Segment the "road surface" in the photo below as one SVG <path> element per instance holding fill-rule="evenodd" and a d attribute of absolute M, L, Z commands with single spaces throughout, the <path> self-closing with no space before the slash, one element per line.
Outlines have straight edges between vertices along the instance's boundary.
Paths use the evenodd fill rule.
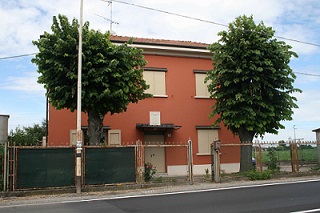
<path fill-rule="evenodd" d="M 0 212 L 10 213 L 12 212 L 17 213 L 21 212 L 26 213 L 46 212 L 51 213 L 68 213 L 82 213 L 110 212 L 114 213 L 137 212 L 155 213 L 159 212 L 181 212 L 185 213 L 192 212 L 198 213 L 203 212 L 221 212 L 225 213 L 232 212 L 320 212 L 320 180 L 313 180 L 309 181 L 302 181 L 295 183 L 288 183 L 268 184 L 245 186 L 221 188 L 201 190 L 176 192 L 157 194 L 127 196 L 121 197 L 113 197 L 83 200 L 64 201 L 56 203 L 18 204 L 10 206 L 0 206 Z"/>

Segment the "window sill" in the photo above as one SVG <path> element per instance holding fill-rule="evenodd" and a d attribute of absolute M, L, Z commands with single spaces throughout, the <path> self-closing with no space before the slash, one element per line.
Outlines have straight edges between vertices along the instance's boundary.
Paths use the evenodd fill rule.
<path fill-rule="evenodd" d="M 168 95 L 153 95 L 153 98 L 168 98 Z"/>
<path fill-rule="evenodd" d="M 198 153 L 195 155 L 200 156 L 207 156 L 212 154 L 210 153 Z"/>
<path fill-rule="evenodd" d="M 199 99 L 211 99 L 210 96 L 194 96 L 194 98 Z"/>

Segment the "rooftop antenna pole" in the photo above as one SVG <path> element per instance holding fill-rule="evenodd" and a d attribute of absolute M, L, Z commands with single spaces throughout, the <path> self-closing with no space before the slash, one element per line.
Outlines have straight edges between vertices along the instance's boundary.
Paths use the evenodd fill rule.
<path fill-rule="evenodd" d="M 108 6 L 110 6 L 110 19 L 104 17 L 97 14 L 96 15 L 110 22 L 110 34 L 114 34 L 112 30 L 112 25 L 115 24 L 119 24 L 119 23 L 112 20 L 113 15 L 112 12 L 113 12 L 112 3 L 113 3 L 112 0 L 100 0 L 108 3 Z"/>
<path fill-rule="evenodd" d="M 113 21 L 112 16 L 112 1 L 109 1 L 110 11 L 110 33 L 112 33 L 112 26 L 113 22 L 112 19 Z"/>

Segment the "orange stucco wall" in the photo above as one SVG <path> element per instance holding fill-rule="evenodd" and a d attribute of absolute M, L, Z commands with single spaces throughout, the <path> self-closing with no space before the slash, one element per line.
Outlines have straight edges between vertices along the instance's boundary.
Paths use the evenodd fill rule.
<path fill-rule="evenodd" d="M 148 63 L 146 67 L 166 68 L 166 88 L 167 98 L 152 98 L 143 100 L 135 104 L 130 104 L 126 112 L 120 114 L 108 115 L 105 116 L 104 125 L 109 126 L 113 129 L 121 129 L 122 142 L 133 142 L 139 139 L 143 140 L 143 131 L 136 129 L 136 123 L 149 123 L 149 111 L 160 111 L 161 115 L 161 123 L 171 123 L 182 126 L 180 129 L 171 131 L 171 137 L 165 136 L 165 142 L 182 142 L 186 143 L 189 138 L 193 141 L 194 164 L 206 164 L 210 163 L 210 156 L 199 156 L 195 154 L 198 152 L 196 125 L 212 125 L 214 120 L 207 118 L 211 111 L 211 107 L 214 103 L 214 99 L 199 99 L 195 98 L 196 92 L 195 77 L 194 70 L 208 70 L 212 68 L 212 63 L 210 59 L 191 58 L 150 55 L 144 55 Z M 48 146 L 65 146 L 69 145 L 69 133 L 71 129 L 76 129 L 76 113 L 71 113 L 67 110 L 61 110 L 57 111 L 50 106 Z M 186 150 L 182 150 L 166 149 L 166 165 L 182 165 L 186 163 Z M 240 157 L 238 148 L 228 149 L 223 147 L 222 152 L 222 163 L 232 163 L 239 162 Z M 223 124 L 220 123 L 219 138 L 223 143 L 228 142 L 239 142 L 239 139 L 232 134 Z M 87 126 L 87 116 L 82 113 L 82 125 Z"/>

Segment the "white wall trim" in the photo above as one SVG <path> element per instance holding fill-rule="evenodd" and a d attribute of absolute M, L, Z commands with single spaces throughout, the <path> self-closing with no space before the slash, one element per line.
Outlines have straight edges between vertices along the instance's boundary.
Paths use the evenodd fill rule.
<path fill-rule="evenodd" d="M 188 166 L 186 165 L 175 165 L 171 166 L 167 166 L 167 175 L 170 176 L 187 176 L 188 174 Z M 239 172 L 240 167 L 240 163 L 228 163 L 224 164 L 221 164 L 221 172 L 224 173 L 232 173 Z M 193 170 L 193 174 L 196 175 L 205 175 L 205 170 L 208 169 L 210 174 L 212 173 L 211 170 L 211 164 L 204 164 L 200 165 L 194 165 Z"/>

